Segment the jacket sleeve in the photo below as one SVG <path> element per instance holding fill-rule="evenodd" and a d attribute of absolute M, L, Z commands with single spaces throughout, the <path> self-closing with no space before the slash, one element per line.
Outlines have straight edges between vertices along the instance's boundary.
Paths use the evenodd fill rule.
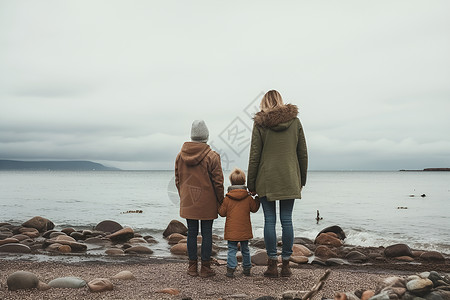
<path fill-rule="evenodd" d="M 259 200 L 256 199 L 250 196 L 248 197 L 252 198 L 250 200 L 250 210 L 252 213 L 256 213 L 258 210 L 260 206 L 260 204 Z"/>
<path fill-rule="evenodd" d="M 220 216 L 225 217 L 226 217 L 227 213 L 227 208 L 228 202 L 226 197 L 225 197 L 222 203 L 219 208 L 218 212 Z"/>
<path fill-rule="evenodd" d="M 299 130 L 298 137 L 297 152 L 297 156 L 299 164 L 300 169 L 301 181 L 301 186 L 305 186 L 307 178 L 308 158 L 306 140 L 304 134 L 301 122 L 299 120 Z"/>
<path fill-rule="evenodd" d="M 250 192 L 256 192 L 256 179 L 260 162 L 261 155 L 263 144 L 262 146 L 262 141 L 260 133 L 258 128 L 254 123 L 252 132 L 251 145 L 249 157 L 248 174 L 247 186 Z"/>
<path fill-rule="evenodd" d="M 178 154 L 176 158 L 175 165 L 175 184 L 177 188 L 179 194 L 180 190 L 180 180 L 178 166 L 179 161 L 180 157 L 180 154 Z"/>
<path fill-rule="evenodd" d="M 217 200 L 220 204 L 223 202 L 224 196 L 224 190 L 223 181 L 224 183 L 223 173 L 221 165 L 220 155 L 215 152 L 213 153 L 215 154 L 211 160 L 210 171 L 209 169 L 210 175 L 210 177 L 213 185 Z"/>

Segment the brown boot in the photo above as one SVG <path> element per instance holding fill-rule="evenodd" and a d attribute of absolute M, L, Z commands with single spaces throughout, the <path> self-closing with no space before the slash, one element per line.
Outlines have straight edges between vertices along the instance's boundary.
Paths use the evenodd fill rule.
<path fill-rule="evenodd" d="M 275 259 L 270 259 L 269 257 L 268 262 L 268 267 L 266 271 L 264 272 L 264 276 L 267 277 L 273 278 L 277 278 L 278 276 L 277 262 L 279 262 Z"/>
<path fill-rule="evenodd" d="M 189 260 L 189 265 L 187 273 L 188 274 L 191 276 L 198 276 L 197 260 Z"/>
<path fill-rule="evenodd" d="M 290 277 L 292 275 L 292 271 L 290 269 L 289 260 L 282 260 L 282 268 L 280 274 L 281 277 Z"/>
<path fill-rule="evenodd" d="M 200 277 L 210 277 L 215 275 L 215 270 L 214 272 L 211 268 L 211 261 L 203 261 L 202 259 L 200 273 Z"/>

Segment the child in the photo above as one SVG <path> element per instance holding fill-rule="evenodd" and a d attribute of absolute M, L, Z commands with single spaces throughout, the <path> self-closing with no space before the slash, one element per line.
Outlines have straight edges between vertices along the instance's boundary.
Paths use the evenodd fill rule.
<path fill-rule="evenodd" d="M 182 147 L 176 159 L 175 166 L 175 183 L 177 187 L 180 198 L 180 217 L 187 219 L 188 230 L 187 243 L 189 260 L 189 264 L 187 273 L 192 276 L 210 277 L 215 275 L 210 264 L 212 249 L 212 228 L 213 220 L 218 217 L 217 212 L 219 204 L 223 202 L 224 193 L 222 168 L 219 154 L 211 150 L 210 146 L 206 144 L 209 136 L 208 128 L 203 120 L 195 120 L 192 125 L 191 132 L 191 142 L 185 142 Z M 197 237 L 199 229 L 199 221 L 200 219 L 202 240 L 201 251 L 201 257 L 202 263 L 199 275 L 197 264 Z"/>
<path fill-rule="evenodd" d="M 229 177 L 231 184 L 222 205 L 219 207 L 219 213 L 222 217 L 226 217 L 224 240 L 228 240 L 227 272 L 226 277 L 234 277 L 234 272 L 237 266 L 236 254 L 238 249 L 238 242 L 240 243 L 241 251 L 243 258 L 243 274 L 249 277 L 252 264 L 248 244 L 248 240 L 253 238 L 250 216 L 250 212 L 254 213 L 258 211 L 260 204 L 258 200 L 253 198 L 249 193 L 245 185 L 245 174 L 241 169 L 235 168 Z"/>

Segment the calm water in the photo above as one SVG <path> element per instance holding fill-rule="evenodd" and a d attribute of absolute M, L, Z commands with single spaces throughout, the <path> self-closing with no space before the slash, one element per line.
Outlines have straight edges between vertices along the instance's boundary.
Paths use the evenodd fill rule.
<path fill-rule="evenodd" d="M 340 225 L 347 235 L 346 244 L 366 246 L 387 246 L 394 243 L 406 243 L 413 248 L 433 250 L 450 253 L 450 172 L 309 172 L 307 185 L 303 192 L 303 199 L 296 201 L 293 212 L 295 235 L 314 239 L 318 232 L 327 226 Z M 173 183 L 173 171 L 117 171 L 105 172 L 1 171 L 0 176 L 0 222 L 21 223 L 36 215 L 45 217 L 53 221 L 58 228 L 69 226 L 78 227 L 94 226 L 103 220 L 111 219 L 142 233 L 159 236 L 173 218 L 184 222 L 179 216 L 179 202 Z M 252 215 L 254 234 L 258 238 L 263 236 L 263 215 L 261 210 Z M 214 224 L 215 233 L 223 235 L 224 219 L 219 217 Z M 316 224 L 316 210 L 319 210 L 323 220 Z M 140 214 L 123 212 L 142 209 Z M 424 198 L 419 196 L 426 193 Z"/>

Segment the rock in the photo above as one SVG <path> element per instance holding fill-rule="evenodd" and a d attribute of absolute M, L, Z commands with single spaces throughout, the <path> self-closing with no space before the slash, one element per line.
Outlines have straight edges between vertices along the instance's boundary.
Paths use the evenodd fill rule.
<path fill-rule="evenodd" d="M 325 261 L 324 261 L 318 257 L 315 257 L 311 263 L 312 264 L 314 264 L 322 266 L 326 266 L 326 265 Z"/>
<path fill-rule="evenodd" d="M 118 256 L 123 255 L 125 254 L 124 250 L 117 248 L 110 248 L 105 251 L 106 254 L 112 256 Z"/>
<path fill-rule="evenodd" d="M 60 241 L 65 241 L 76 242 L 76 240 L 72 237 L 68 236 L 64 234 L 65 235 L 60 235 L 55 238 L 55 240 L 59 242 Z"/>
<path fill-rule="evenodd" d="M 250 245 L 256 248 L 263 249 L 265 249 L 265 243 L 263 238 L 255 238 L 251 240 L 250 241 Z"/>
<path fill-rule="evenodd" d="M 5 238 L 7 239 L 0 240 L 0 246 L 5 244 L 14 243 L 19 243 L 19 240 L 15 238 Z"/>
<path fill-rule="evenodd" d="M 450 299 L 450 291 L 436 290 L 434 291 L 433 291 L 427 295 L 425 297 L 426 300 L 446 300 Z"/>
<path fill-rule="evenodd" d="M 359 251 L 355 250 L 348 252 L 347 254 L 344 258 L 350 261 L 357 262 L 364 262 L 368 260 L 368 258 L 366 255 Z"/>
<path fill-rule="evenodd" d="M 50 238 L 50 234 L 54 232 L 56 232 L 58 231 L 53 229 L 51 230 L 46 231 L 42 234 L 42 238 L 43 237 L 47 239 Z"/>
<path fill-rule="evenodd" d="M 57 250 L 61 253 L 70 253 L 72 252 L 72 248 L 68 245 L 62 245 L 58 247 Z"/>
<path fill-rule="evenodd" d="M 29 236 L 22 234 L 17 234 L 11 237 L 14 238 L 20 241 L 22 241 L 30 238 L 29 237 Z"/>
<path fill-rule="evenodd" d="M 122 225 L 114 221 L 110 220 L 106 220 L 101 222 L 95 226 L 94 230 L 96 230 L 104 232 L 114 233 L 122 229 L 123 229 Z"/>
<path fill-rule="evenodd" d="M 180 293 L 181 292 L 177 289 L 173 288 L 164 288 L 164 289 L 156 291 L 156 293 L 164 293 L 172 295 L 179 295 Z"/>
<path fill-rule="evenodd" d="M 258 249 L 251 257 L 251 262 L 256 265 L 259 266 L 266 266 L 268 261 L 268 256 L 265 250 L 261 249 Z"/>
<path fill-rule="evenodd" d="M 421 278 L 419 279 L 414 279 L 408 282 L 406 285 L 407 290 L 416 295 L 421 296 L 422 296 L 430 292 L 433 287 L 433 283 L 432 281 L 428 279 Z"/>
<path fill-rule="evenodd" d="M 341 240 L 345 240 L 346 236 L 344 232 L 341 227 L 340 227 L 336 225 L 335 226 L 331 226 L 326 228 L 319 232 L 316 238 L 316 240 L 318 236 L 323 233 L 331 233 L 329 232 L 336 234 L 337 238 Z"/>
<path fill-rule="evenodd" d="M 49 282 L 48 285 L 53 288 L 80 288 L 85 287 L 86 283 L 83 279 L 76 277 L 60 277 L 62 278 L 57 278 Z"/>
<path fill-rule="evenodd" d="M 60 231 L 64 233 L 69 236 L 70 236 L 71 233 L 77 231 L 73 228 L 65 228 Z"/>
<path fill-rule="evenodd" d="M 346 294 L 341 292 L 342 293 L 336 293 L 334 297 L 334 300 L 347 300 L 347 296 Z"/>
<path fill-rule="evenodd" d="M 36 275 L 30 272 L 24 271 L 17 271 L 8 276 L 7 281 L 7 285 L 9 290 L 14 291 L 22 289 L 30 289 L 37 288 L 39 283 L 39 280 Z"/>
<path fill-rule="evenodd" d="M 428 261 L 441 262 L 445 262 L 445 258 L 440 252 L 434 251 L 430 251 L 428 252 L 424 252 L 424 253 L 420 255 L 420 259 L 422 259 Z"/>
<path fill-rule="evenodd" d="M 288 290 L 290 291 L 286 291 L 282 293 L 282 299 L 284 300 L 298 298 L 298 292 L 293 290 Z"/>
<path fill-rule="evenodd" d="M 98 237 L 90 237 L 83 241 L 87 244 L 91 244 L 102 245 L 110 244 L 110 241 L 111 240 Z"/>
<path fill-rule="evenodd" d="M 397 257 L 394 257 L 395 261 L 396 260 L 407 262 L 411 262 L 414 261 L 414 258 L 413 258 L 409 256 L 401 256 Z"/>
<path fill-rule="evenodd" d="M 158 243 L 154 237 L 150 236 L 145 236 L 144 238 L 147 242 L 148 243 Z"/>
<path fill-rule="evenodd" d="M 436 287 L 440 285 L 439 282 L 439 281 L 443 281 L 444 279 L 440 274 L 434 271 L 430 271 L 428 277 L 426 277 L 432 281 L 434 286 Z"/>
<path fill-rule="evenodd" d="M 74 231 L 76 232 L 73 232 L 69 235 L 72 237 L 76 240 L 78 241 L 79 240 L 84 240 L 86 239 L 86 235 L 85 237 L 81 232 Z"/>
<path fill-rule="evenodd" d="M 59 243 L 63 245 L 67 245 L 70 246 L 73 252 L 83 252 L 87 250 L 87 245 L 79 242 L 75 242 L 62 240 L 60 240 L 56 243 Z"/>
<path fill-rule="evenodd" d="M 388 257 L 393 257 L 408 256 L 413 257 L 410 247 L 405 244 L 395 244 L 385 248 L 384 253 L 385 256 Z"/>
<path fill-rule="evenodd" d="M 291 261 L 298 264 L 304 264 L 308 263 L 309 260 L 308 257 L 304 256 L 295 256 L 293 254 L 290 258 L 290 262 Z"/>
<path fill-rule="evenodd" d="M 181 243 L 174 245 L 170 248 L 170 252 L 173 254 L 178 255 L 186 255 L 188 254 L 187 249 L 187 244 Z"/>
<path fill-rule="evenodd" d="M 368 300 L 375 295 L 375 292 L 372 290 L 367 290 L 363 292 L 361 298 L 361 300 Z"/>
<path fill-rule="evenodd" d="M 179 221 L 175 220 L 172 220 L 168 225 L 163 234 L 164 237 L 168 237 L 170 235 L 174 233 L 179 233 L 183 235 L 186 235 L 187 233 L 187 228 L 184 224 Z"/>
<path fill-rule="evenodd" d="M 87 283 L 88 286 L 91 292 L 101 292 L 113 290 L 113 285 L 109 279 L 103 278 L 96 278 Z"/>
<path fill-rule="evenodd" d="M 389 294 L 386 292 L 382 292 L 384 293 L 380 293 L 371 297 L 370 300 L 390 300 Z"/>
<path fill-rule="evenodd" d="M 307 245 L 311 245 L 315 243 L 310 239 L 303 237 L 294 237 L 294 239 L 293 243 L 296 244 Z"/>
<path fill-rule="evenodd" d="M 405 288 L 406 286 L 406 280 L 402 278 L 396 276 L 392 276 L 383 280 L 383 286 L 388 287 L 400 287 Z"/>
<path fill-rule="evenodd" d="M 343 242 L 338 238 L 329 233 L 321 233 L 315 240 L 315 244 L 332 246 L 335 247 L 339 247 L 343 245 Z"/>
<path fill-rule="evenodd" d="M 45 291 L 50 289 L 51 287 L 47 284 L 45 282 L 39 281 L 37 289 L 41 291 Z"/>
<path fill-rule="evenodd" d="M 142 243 L 147 244 L 147 242 L 144 238 L 138 237 L 133 237 L 135 238 L 131 238 L 128 242 L 131 244 L 138 244 Z"/>
<path fill-rule="evenodd" d="M 355 294 L 350 292 L 346 292 L 345 294 L 348 300 L 360 300 Z"/>
<path fill-rule="evenodd" d="M 326 260 L 325 263 L 327 266 L 344 265 L 349 265 L 349 263 L 343 259 L 337 258 L 330 258 Z"/>
<path fill-rule="evenodd" d="M 308 257 L 313 255 L 313 253 L 306 247 L 302 245 L 297 244 L 293 244 L 293 246 L 292 251 L 293 251 L 292 255 L 297 256 L 304 256 Z"/>
<path fill-rule="evenodd" d="M 179 233 L 174 233 L 170 235 L 167 238 L 169 245 L 177 244 L 180 240 L 182 240 L 186 238 L 187 237 Z"/>
<path fill-rule="evenodd" d="M 111 279 L 126 280 L 132 280 L 136 279 L 134 275 L 129 271 L 125 270 L 126 271 L 122 271 L 110 278 L 113 278 Z"/>
<path fill-rule="evenodd" d="M 125 242 L 134 237 L 134 232 L 132 228 L 126 227 L 111 234 L 107 236 L 106 237 L 110 239 L 112 241 L 117 243 L 124 242 Z"/>
<path fill-rule="evenodd" d="M 15 253 L 31 253 L 31 248 L 28 246 L 23 244 L 17 243 L 7 243 L 9 244 L 4 244 L 0 246 L 0 252 Z"/>
<path fill-rule="evenodd" d="M 37 229 L 40 232 L 44 232 L 48 230 L 50 230 L 54 228 L 54 223 L 47 219 L 39 216 L 36 216 L 22 224 L 23 227 L 28 227 Z"/>
<path fill-rule="evenodd" d="M 48 251 L 60 251 L 58 250 L 59 248 L 59 247 L 63 246 L 62 244 L 58 243 L 52 243 L 45 247 L 45 250 Z"/>
<path fill-rule="evenodd" d="M 40 234 L 38 230 L 34 228 L 23 227 L 19 229 L 19 232 L 31 238 L 36 238 L 40 236 Z"/>
<path fill-rule="evenodd" d="M 321 245 L 317 247 L 314 254 L 319 257 L 322 258 L 330 258 L 339 256 L 336 253 L 326 246 L 322 245 Z"/>
<path fill-rule="evenodd" d="M 124 252 L 127 254 L 152 254 L 153 252 L 154 251 L 145 246 L 137 245 L 138 246 L 133 246 L 129 248 L 127 248 Z"/>
<path fill-rule="evenodd" d="M 68 236 L 64 233 L 59 231 L 52 231 L 54 232 L 50 233 L 50 239 L 55 239 L 59 236 Z"/>

